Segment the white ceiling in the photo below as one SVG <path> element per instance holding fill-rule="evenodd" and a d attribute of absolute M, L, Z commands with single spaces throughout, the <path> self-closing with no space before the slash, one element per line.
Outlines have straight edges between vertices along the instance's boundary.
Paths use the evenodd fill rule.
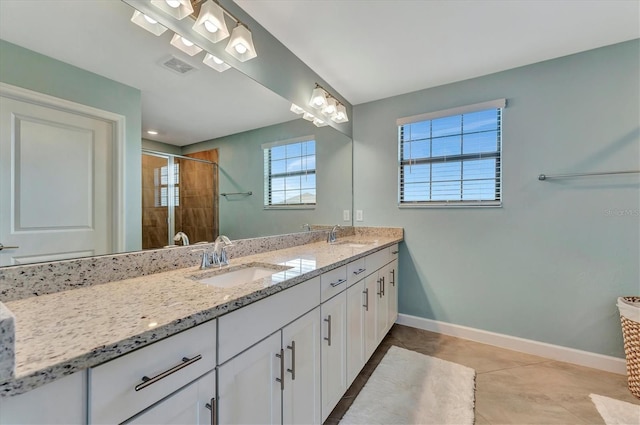
<path fill-rule="evenodd" d="M 142 130 L 153 129 L 160 131 L 156 137 L 143 133 L 145 138 L 181 146 L 299 118 L 289 111 L 290 103 L 232 68 L 220 74 L 202 63 L 204 52 L 192 58 L 168 44 L 172 35 L 170 30 L 158 37 L 129 22 L 134 10 L 123 2 L 114 0 L 0 0 L 0 38 L 141 90 L 142 98 Z M 184 76 L 160 67 L 157 63 L 173 54 L 196 67 L 198 70 Z"/>
<path fill-rule="evenodd" d="M 488 74 L 640 37 L 640 2 L 636 0 L 475 0 L 251 0 L 234 0 L 244 9 L 351 103 L 357 104 Z"/>

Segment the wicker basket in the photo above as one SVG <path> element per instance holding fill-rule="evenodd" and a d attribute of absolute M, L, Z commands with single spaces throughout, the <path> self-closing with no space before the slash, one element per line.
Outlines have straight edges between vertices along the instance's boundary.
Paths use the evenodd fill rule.
<path fill-rule="evenodd" d="M 636 397 L 640 399 L 640 322 L 631 319 L 622 314 L 621 309 L 621 320 L 624 343 L 624 347 L 629 391 Z M 631 306 L 629 303 L 640 303 L 640 297 L 621 297 L 618 301 L 618 307 L 622 301 L 626 301 L 627 312 L 629 308 L 638 310 L 638 315 L 640 315 L 640 307 Z"/>

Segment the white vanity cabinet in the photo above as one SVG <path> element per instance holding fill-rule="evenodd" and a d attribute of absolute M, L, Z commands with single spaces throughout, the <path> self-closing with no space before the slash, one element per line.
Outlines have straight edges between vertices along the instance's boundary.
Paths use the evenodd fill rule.
<path fill-rule="evenodd" d="M 219 320 L 219 351 L 221 362 L 218 368 L 218 419 L 221 424 L 270 423 L 320 423 L 320 317 L 319 298 L 320 276 L 223 316 Z"/>
<path fill-rule="evenodd" d="M 120 423 L 129 419 L 160 401 L 175 407 L 177 402 L 171 398 L 163 399 L 216 368 L 216 321 L 212 320 L 90 369 L 88 373 L 88 416 L 90 424 L 107 424 Z M 215 398 L 215 385 L 203 390 L 205 399 Z M 186 409 L 198 402 L 194 398 L 182 407 Z"/>
<path fill-rule="evenodd" d="M 60 379 L 22 394 L 11 397 L 0 398 L 0 424 L 4 425 L 33 424 L 86 424 L 86 371 L 82 371 Z"/>
<path fill-rule="evenodd" d="M 213 390 L 215 387 L 215 371 L 211 371 L 166 399 L 125 423 L 129 425 L 182 425 L 186 424 L 199 425 L 212 425 L 216 424 L 215 396 Z"/>
<path fill-rule="evenodd" d="M 322 348 L 321 352 L 322 368 L 322 421 L 324 422 L 347 389 L 346 374 L 346 336 L 347 326 L 346 322 L 347 292 L 343 291 L 321 305 L 322 329 Z"/>

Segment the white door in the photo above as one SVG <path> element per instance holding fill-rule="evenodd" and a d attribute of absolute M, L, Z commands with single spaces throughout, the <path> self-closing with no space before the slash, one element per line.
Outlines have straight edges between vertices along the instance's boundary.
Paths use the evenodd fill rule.
<path fill-rule="evenodd" d="M 389 305 L 388 307 L 389 315 L 388 319 L 387 328 L 390 329 L 393 325 L 397 319 L 398 315 L 398 260 L 396 259 L 391 262 L 388 267 L 389 273 L 388 277 L 389 281 L 385 289 L 387 290 L 389 295 L 388 300 Z"/>
<path fill-rule="evenodd" d="M 347 295 L 344 291 L 321 305 L 322 329 L 322 348 L 321 352 L 322 372 L 322 422 L 324 422 L 347 389 L 346 380 L 346 313 Z"/>
<path fill-rule="evenodd" d="M 113 126 L 111 122 L 7 97 L 0 96 L 0 243 L 7 247 L 0 251 L 0 266 L 56 260 L 109 253 L 113 250 L 113 188 L 111 173 L 114 157 Z"/>
<path fill-rule="evenodd" d="M 376 337 L 376 317 L 377 301 L 378 297 L 377 293 L 379 289 L 378 272 L 375 272 L 365 278 L 365 306 L 366 304 L 364 321 L 365 343 L 365 359 L 369 359 L 372 355 L 378 345 Z"/>
<path fill-rule="evenodd" d="M 351 385 L 359 373 L 366 362 L 365 357 L 365 312 L 368 307 L 366 301 L 365 280 L 363 279 L 347 289 L 347 334 L 346 338 L 347 360 L 347 386 Z"/>
<path fill-rule="evenodd" d="M 275 356 L 281 354 L 281 331 L 274 334 L 220 366 L 218 370 L 218 418 L 220 424 L 282 424 L 282 396 L 281 383 L 275 380 L 281 378 L 281 367 L 280 358 Z"/>
<path fill-rule="evenodd" d="M 320 308 L 318 307 L 295 321 L 283 329 L 283 345 L 285 356 L 285 383 L 283 393 L 283 424 L 321 424 L 321 396 L 320 392 L 321 386 L 320 345 L 321 341 L 320 332 Z"/>

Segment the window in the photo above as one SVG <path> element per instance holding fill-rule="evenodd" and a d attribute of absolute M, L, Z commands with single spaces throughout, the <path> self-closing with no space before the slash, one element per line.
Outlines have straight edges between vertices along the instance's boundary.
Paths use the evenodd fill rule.
<path fill-rule="evenodd" d="M 179 164 L 174 162 L 173 166 L 169 165 L 154 169 L 155 207 L 167 207 L 169 198 L 169 188 L 173 185 L 174 192 L 174 198 L 175 206 L 179 206 Z M 169 171 L 172 167 L 174 173 L 173 178 L 173 184 L 169 183 Z"/>
<path fill-rule="evenodd" d="M 316 205 L 316 166 L 315 143 L 313 136 L 301 139 L 279 142 L 263 145 L 264 153 L 265 188 L 264 192 L 265 196 L 264 203 L 265 207 L 292 206 L 303 207 Z"/>
<path fill-rule="evenodd" d="M 507 103 L 505 99 L 405 118 L 398 119 L 399 160 L 399 206 L 467 206 L 471 205 L 486 206 L 501 206 L 501 144 L 502 109 Z"/>

